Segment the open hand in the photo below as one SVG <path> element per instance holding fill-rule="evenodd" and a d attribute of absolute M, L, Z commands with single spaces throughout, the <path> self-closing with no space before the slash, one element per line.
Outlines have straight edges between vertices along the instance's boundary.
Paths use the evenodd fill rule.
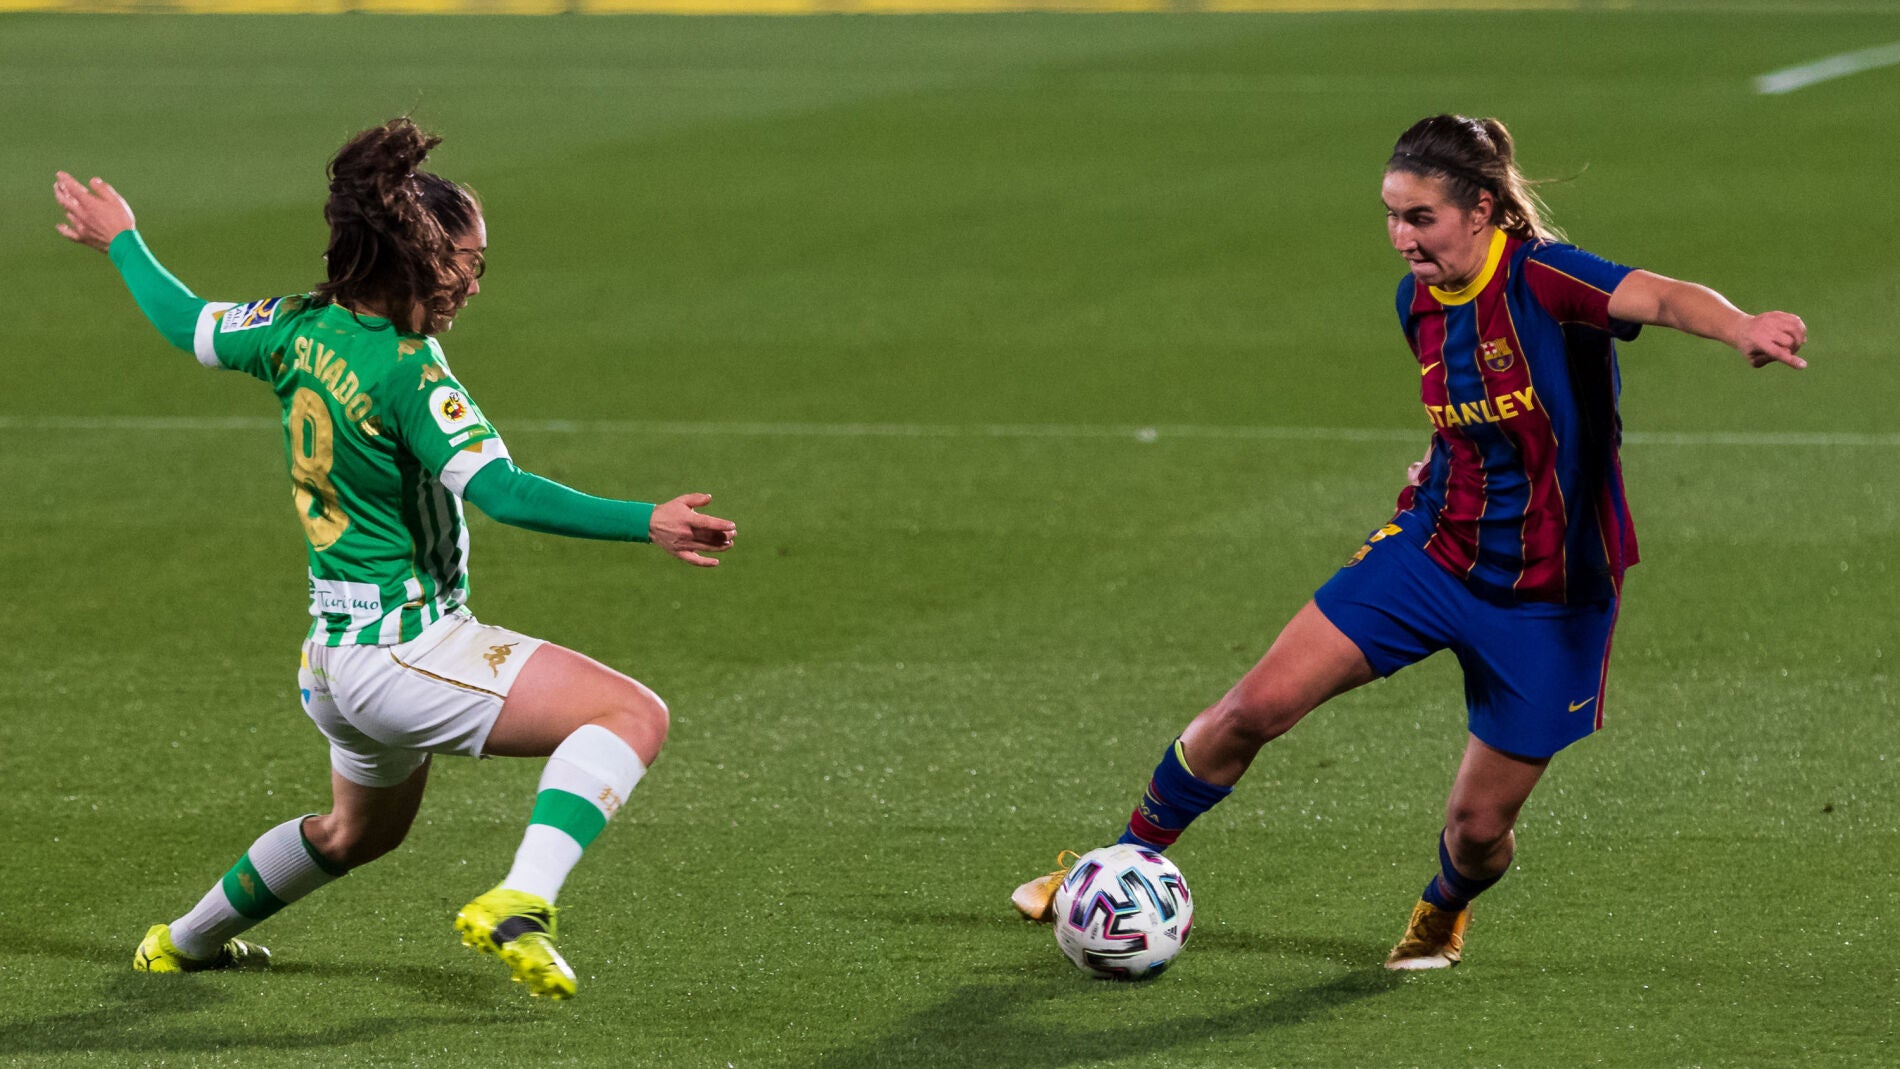
<path fill-rule="evenodd" d="M 67 172 L 61 171 L 56 173 L 55 198 L 66 213 L 66 222 L 56 226 L 57 232 L 70 240 L 104 252 L 119 233 L 136 228 L 134 216 L 128 204 L 109 183 L 98 177 L 91 178 L 90 184 L 82 183 Z"/>
<path fill-rule="evenodd" d="M 1748 317 L 1737 347 L 1755 368 L 1778 362 L 1799 369 L 1807 367 L 1807 362 L 1796 354 L 1805 343 L 1807 334 L 1804 322 L 1797 316 L 1787 312 L 1771 311 Z"/>
<path fill-rule="evenodd" d="M 650 522 L 651 541 L 682 561 L 701 567 L 712 567 L 719 564 L 718 560 L 701 554 L 722 552 L 732 547 L 737 526 L 729 520 L 700 514 L 694 510 L 710 503 L 710 494 L 690 493 L 675 498 L 656 507 Z"/>

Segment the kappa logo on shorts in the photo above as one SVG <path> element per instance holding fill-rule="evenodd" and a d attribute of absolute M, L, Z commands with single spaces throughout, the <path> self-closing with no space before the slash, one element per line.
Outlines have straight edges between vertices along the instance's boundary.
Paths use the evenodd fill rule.
<path fill-rule="evenodd" d="M 234 306 L 222 313 L 219 330 L 222 334 L 252 329 L 268 325 L 273 319 L 284 297 L 276 297 Z"/>
<path fill-rule="evenodd" d="M 492 645 L 488 652 L 483 655 L 483 659 L 491 669 L 491 673 L 498 678 L 499 669 L 512 653 L 515 643 Z"/>

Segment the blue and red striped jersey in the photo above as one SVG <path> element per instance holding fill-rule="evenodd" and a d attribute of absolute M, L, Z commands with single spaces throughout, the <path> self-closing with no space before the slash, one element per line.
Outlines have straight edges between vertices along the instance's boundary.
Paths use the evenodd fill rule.
<path fill-rule="evenodd" d="M 1631 270 L 1566 244 L 1522 240 L 1497 232 L 1480 275 L 1455 293 L 1420 285 L 1408 274 L 1397 290 L 1397 312 L 1420 367 L 1421 396 L 1435 432 L 1422 482 L 1400 495 L 1398 523 L 1423 540 L 1429 556 L 1480 592 L 1519 600 L 1576 604 L 1606 599 L 1617 592 L 1623 572 L 1639 558 L 1620 471 L 1621 423 L 1617 408 L 1620 381 L 1613 340 L 1633 340 L 1640 326 L 1610 318 L 1610 294 Z"/>

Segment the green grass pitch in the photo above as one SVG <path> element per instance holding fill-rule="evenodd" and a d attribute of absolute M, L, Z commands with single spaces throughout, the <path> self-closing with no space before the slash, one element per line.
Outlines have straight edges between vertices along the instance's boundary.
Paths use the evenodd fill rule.
<path fill-rule="evenodd" d="M 0 352 L 0 784 L 0 1062 L 10 1065 L 978 1066 L 1872 1066 L 1900 1061 L 1897 538 L 1900 534 L 1894 166 L 1900 71 L 1877 70 L 1775 97 L 1753 93 L 1756 74 L 1900 38 L 1900 15 L 1879 4 L 1679 4 L 1547 13 L 832 19 L 0 18 L 0 275 L 7 286 Z M 503 872 L 531 802 L 538 763 L 443 761 L 407 847 L 268 922 L 273 972 L 152 979 L 128 969 L 143 928 L 182 911 L 265 826 L 326 805 L 326 752 L 295 702 L 305 579 L 267 395 L 249 379 L 208 374 L 155 339 L 102 260 L 53 235 L 52 171 L 106 174 L 131 198 L 156 253 L 206 297 L 240 299 L 298 290 L 320 277 L 322 165 L 348 132 L 406 109 L 450 137 L 435 163 L 486 198 L 492 269 L 446 347 L 525 467 L 597 492 L 654 497 L 706 488 L 742 533 L 724 568 L 699 573 L 647 549 L 564 542 L 475 521 L 475 609 L 488 619 L 575 646 L 649 681 L 676 711 L 668 751 L 567 885 L 562 936 L 584 986 L 571 1004 L 533 1004 L 453 940 L 452 910 Z M 1334 703 L 1267 751 L 1238 792 L 1174 851 L 1198 895 L 1197 937 L 1169 976 L 1142 987 L 1088 982 L 1004 901 L 1016 881 L 1114 833 L 1166 741 L 1234 678 L 1388 509 L 1427 433 L 1390 299 L 1401 268 L 1382 234 L 1377 171 L 1400 130 L 1438 109 L 1504 116 L 1561 223 L 1588 248 L 1807 317 L 1813 370 L 1751 372 L 1730 352 L 1655 329 L 1624 349 L 1626 466 L 1646 562 L 1629 577 L 1604 732 L 1561 756 L 1522 817 L 1517 869 L 1479 905 L 1463 968 L 1401 979 L 1377 968 L 1425 877 L 1463 730 L 1457 669 L 1441 657 Z"/>

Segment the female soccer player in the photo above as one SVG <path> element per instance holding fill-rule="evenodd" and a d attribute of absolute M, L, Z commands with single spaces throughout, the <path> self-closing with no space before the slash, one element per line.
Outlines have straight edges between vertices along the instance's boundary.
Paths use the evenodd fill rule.
<path fill-rule="evenodd" d="M 1631 341 L 1646 323 L 1726 342 L 1758 367 L 1777 362 L 1801 369 L 1806 326 L 1789 313 L 1744 314 L 1711 289 L 1616 264 L 1560 242 L 1515 163 L 1512 139 L 1499 121 L 1439 114 L 1406 130 L 1385 167 L 1382 192 L 1390 239 L 1410 270 L 1397 289 L 1397 315 L 1419 367 L 1423 403 L 1434 432 L 1426 458 L 1412 467 L 1396 513 L 1298 612 L 1259 662 L 1222 699 L 1196 717 L 1166 751 L 1119 841 L 1164 851 L 1199 814 L 1226 797 L 1262 748 L 1327 699 L 1450 648 L 1465 671 L 1469 739 L 1449 797 L 1435 873 L 1385 965 L 1398 970 L 1444 968 L 1460 962 L 1470 902 L 1508 871 L 1517 815 L 1554 753 L 1601 727 L 1607 664 L 1624 571 L 1638 559 L 1620 474 L 1615 340 Z M 1061 871 L 1023 883 L 1011 900 L 1029 918 L 1050 920 Z"/>
<path fill-rule="evenodd" d="M 281 403 L 293 501 L 307 539 L 312 617 L 299 678 L 305 710 L 331 745 L 333 810 L 288 820 L 264 833 L 193 909 L 148 931 L 133 958 L 137 971 L 172 972 L 268 964 L 268 950 L 233 937 L 306 894 L 399 846 L 418 811 L 432 753 L 548 757 L 529 824 L 507 877 L 460 909 L 455 922 L 465 945 L 499 957 L 532 995 L 564 998 L 576 992 L 575 976 L 556 949 L 554 900 L 567 874 L 655 759 L 668 731 L 668 707 L 644 685 L 571 650 L 476 620 L 466 608 L 468 543 L 462 500 L 515 527 L 578 537 L 653 542 L 689 564 L 711 567 L 733 543 L 734 524 L 695 512 L 711 498 L 691 493 L 659 505 L 592 497 L 517 469 L 497 432 L 452 373 L 437 339 L 479 287 L 486 237 L 482 210 L 469 190 L 419 168 L 439 140 L 401 117 L 350 139 L 329 165 L 327 280 L 308 293 L 237 304 L 201 301 L 157 264 L 137 232 L 131 209 L 108 183 L 58 174 L 54 194 L 67 215 L 60 234 L 110 255 L 143 312 L 165 338 L 209 367 L 240 370 L 269 384 Z"/>

